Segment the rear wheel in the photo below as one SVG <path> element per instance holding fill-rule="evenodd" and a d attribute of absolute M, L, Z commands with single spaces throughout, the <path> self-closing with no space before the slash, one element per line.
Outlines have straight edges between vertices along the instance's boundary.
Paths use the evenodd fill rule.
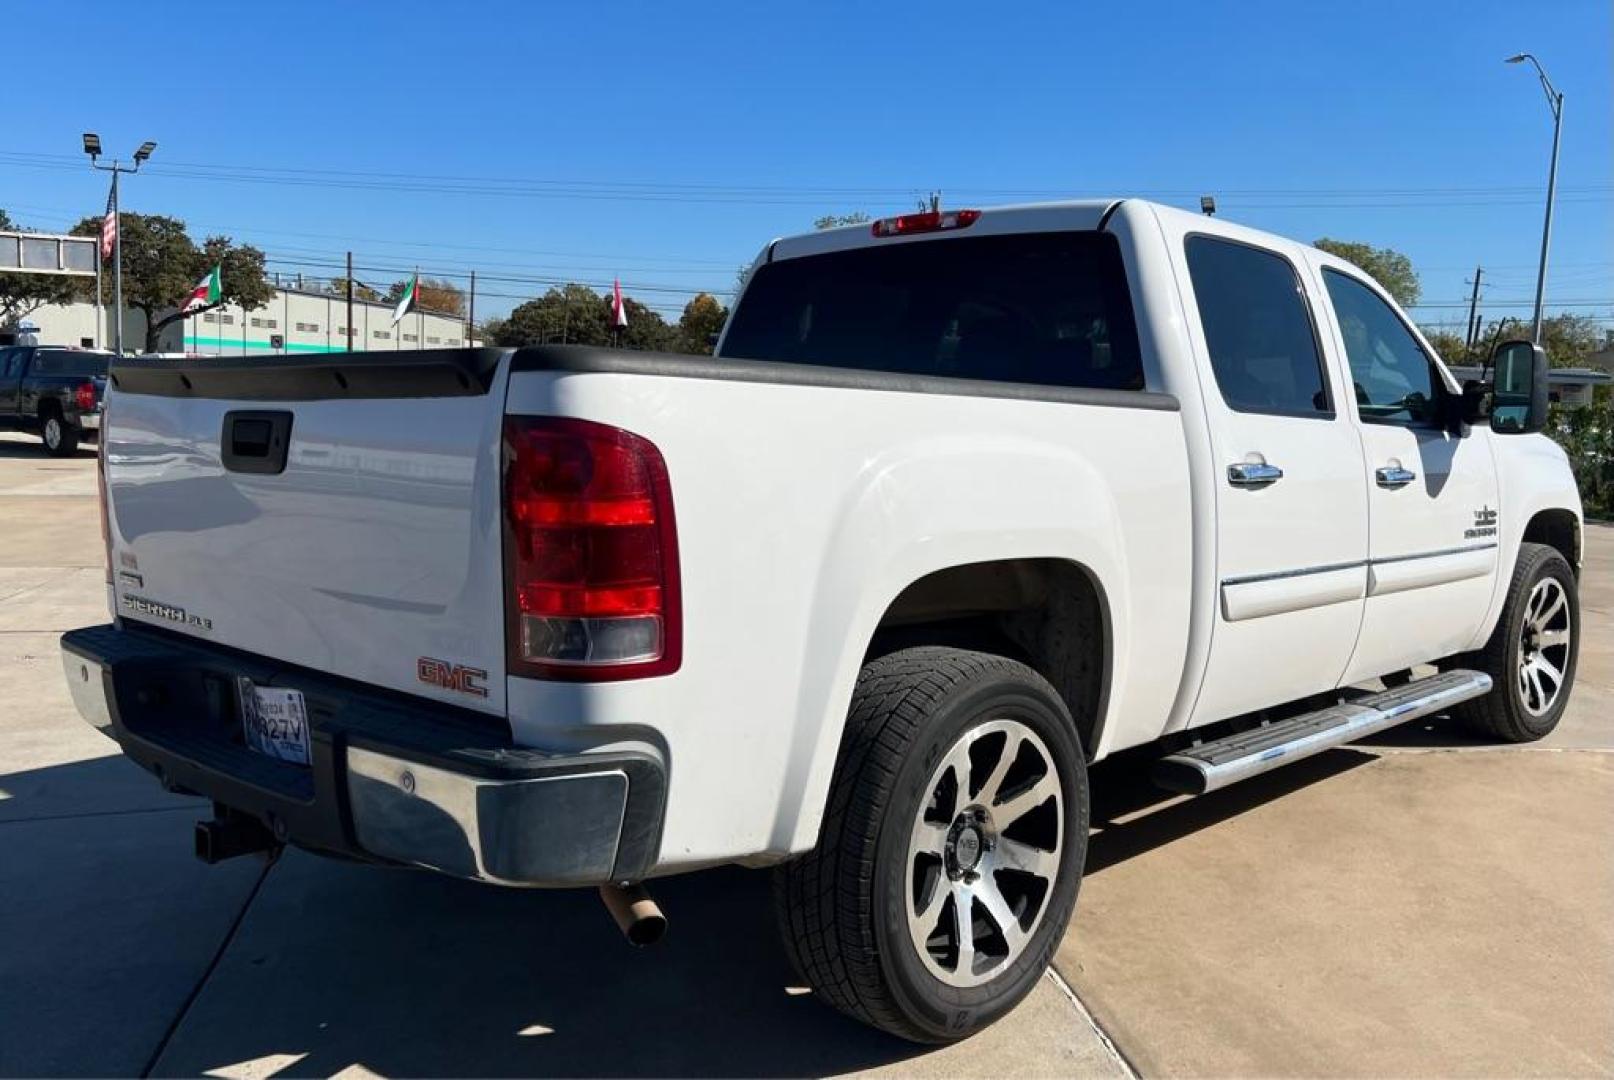
<path fill-rule="evenodd" d="M 1045 680 L 1025 666 L 1000 656 L 925 646 L 895 653 L 867 664 L 859 678 L 818 848 L 776 871 L 776 898 L 784 944 L 798 970 L 823 999 L 860 1020 L 916 1042 L 944 1042 L 966 1037 L 1001 1017 L 1028 993 L 1046 968 L 1073 909 L 1086 850 L 1088 812 L 1085 761 L 1067 709 Z"/>
<path fill-rule="evenodd" d="M 64 457 L 72 455 L 76 450 L 79 438 L 79 433 L 77 427 L 65 421 L 58 411 L 50 410 L 43 415 L 41 426 L 41 438 L 46 450 L 51 456 Z"/>
<path fill-rule="evenodd" d="M 1504 608 L 1492 636 L 1482 650 L 1465 658 L 1463 665 L 1489 673 L 1494 683 L 1491 693 L 1457 707 L 1456 714 L 1486 734 L 1508 742 L 1527 742 L 1542 738 L 1555 728 L 1565 709 L 1574 678 L 1578 654 L 1579 620 L 1577 585 L 1572 569 L 1556 548 L 1525 542 L 1520 550 Z"/>

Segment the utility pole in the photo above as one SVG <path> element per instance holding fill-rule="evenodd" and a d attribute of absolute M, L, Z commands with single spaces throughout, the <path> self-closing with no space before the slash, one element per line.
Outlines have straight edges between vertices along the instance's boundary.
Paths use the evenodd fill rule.
<path fill-rule="evenodd" d="M 476 282 L 476 275 L 474 268 L 470 273 L 466 330 L 464 337 L 464 345 L 469 348 L 473 343 L 475 322 L 474 313 Z"/>
<path fill-rule="evenodd" d="M 1477 266 L 1472 284 L 1471 303 L 1468 319 L 1468 325 L 1465 345 L 1470 351 L 1474 347 L 1478 333 L 1476 324 L 1477 312 L 1477 305 L 1481 283 L 1482 267 Z"/>
<path fill-rule="evenodd" d="M 352 253 L 350 249 L 346 254 L 346 277 L 345 281 L 346 303 L 346 351 L 351 352 L 354 333 L 353 316 L 353 302 L 354 290 Z"/>

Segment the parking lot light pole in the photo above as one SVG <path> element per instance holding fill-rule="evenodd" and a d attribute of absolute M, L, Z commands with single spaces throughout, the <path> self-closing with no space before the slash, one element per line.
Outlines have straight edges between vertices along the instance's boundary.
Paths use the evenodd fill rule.
<path fill-rule="evenodd" d="M 113 301 L 114 321 L 113 330 L 114 352 L 121 356 L 123 352 L 123 331 L 124 313 L 121 274 L 121 244 L 122 234 L 119 198 L 119 178 L 121 174 L 138 172 L 142 164 L 149 159 L 156 147 L 155 141 L 145 141 L 134 151 L 132 167 L 115 160 L 109 165 L 98 162 L 103 148 L 98 135 L 86 132 L 83 136 L 83 149 L 90 158 L 92 168 L 113 173 L 109 213 L 114 217 L 113 253 L 114 263 L 113 282 L 114 294 Z"/>
<path fill-rule="evenodd" d="M 1554 117 L 1554 127 L 1544 224 L 1535 301 L 1532 336 L 1535 344 L 1540 345 L 1542 337 L 1545 278 L 1547 269 L 1555 196 L 1556 174 L 1559 153 L 1564 95 L 1555 88 L 1539 61 L 1531 53 L 1520 53 L 1507 58 L 1506 63 L 1513 64 L 1529 61 L 1535 68 Z"/>

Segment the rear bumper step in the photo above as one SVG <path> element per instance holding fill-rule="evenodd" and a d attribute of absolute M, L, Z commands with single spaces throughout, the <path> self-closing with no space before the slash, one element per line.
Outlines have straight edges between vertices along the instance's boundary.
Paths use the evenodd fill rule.
<path fill-rule="evenodd" d="M 1440 711 L 1489 692 L 1493 682 L 1487 674 L 1468 670 L 1451 670 L 1372 695 L 1206 742 L 1167 756 L 1155 764 L 1154 781 L 1164 788 L 1189 794 L 1203 794 L 1399 724 Z"/>
<path fill-rule="evenodd" d="M 79 712 L 171 790 L 207 796 L 220 808 L 216 821 L 199 823 L 196 853 L 208 863 L 288 843 L 352 858 L 425 867 L 463 878 L 519 886 L 578 886 L 642 879 L 656 857 L 664 807 L 665 775 L 662 763 L 646 754 L 625 751 L 552 755 L 512 744 L 505 722 L 390 693 L 217 646 L 126 625 L 83 628 L 63 635 L 63 664 Z M 244 745 L 236 688 L 243 675 L 258 685 L 298 689 L 307 699 L 311 762 L 305 767 L 267 757 Z"/>

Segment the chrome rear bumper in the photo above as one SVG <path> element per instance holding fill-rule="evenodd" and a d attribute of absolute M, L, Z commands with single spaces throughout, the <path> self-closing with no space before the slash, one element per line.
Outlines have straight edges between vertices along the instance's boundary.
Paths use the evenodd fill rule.
<path fill-rule="evenodd" d="M 125 754 L 172 789 L 206 796 L 231 810 L 258 818 L 281 841 L 353 858 L 419 866 L 470 879 L 515 886 L 577 886 L 641 880 L 658 855 L 666 778 L 660 760 L 646 753 L 616 751 L 557 756 L 514 745 L 498 719 L 372 690 L 342 680 L 127 624 L 70 631 L 62 639 L 64 671 L 74 703 L 85 720 L 119 743 Z M 297 689 L 306 696 L 312 761 L 308 767 L 271 759 L 245 746 L 234 689 L 243 675 L 258 685 Z"/>

